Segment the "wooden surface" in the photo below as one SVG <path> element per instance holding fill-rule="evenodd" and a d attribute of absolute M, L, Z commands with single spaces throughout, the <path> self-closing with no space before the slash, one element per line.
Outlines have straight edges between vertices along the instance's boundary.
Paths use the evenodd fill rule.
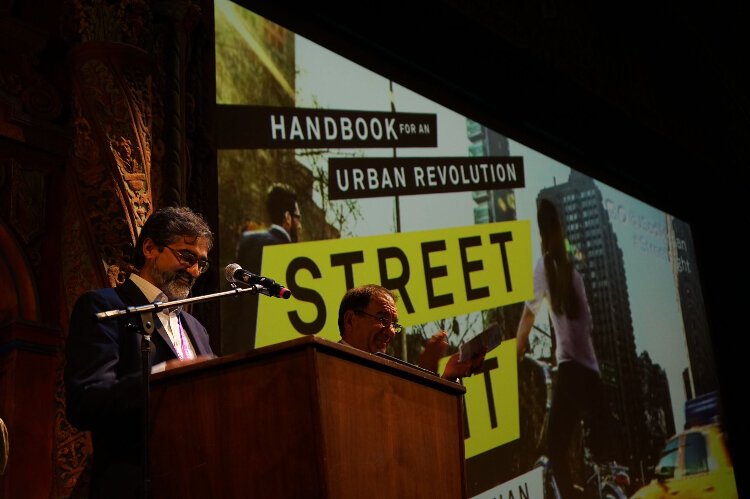
<path fill-rule="evenodd" d="M 462 386 L 397 363 L 312 336 L 218 359 L 152 377 L 152 423 L 151 452 L 153 497 L 364 498 L 368 497 L 455 498 L 465 497 L 464 451 L 462 429 Z"/>

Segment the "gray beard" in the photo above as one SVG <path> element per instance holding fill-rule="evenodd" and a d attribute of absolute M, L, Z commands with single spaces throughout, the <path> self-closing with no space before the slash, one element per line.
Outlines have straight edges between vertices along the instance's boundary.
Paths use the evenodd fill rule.
<path fill-rule="evenodd" d="M 156 286 L 167 296 L 169 300 L 177 300 L 187 298 L 195 281 L 194 277 L 184 271 L 178 272 L 160 272 L 154 263 L 153 275 L 156 282 Z M 180 277 L 185 277 L 189 279 L 189 284 L 185 285 L 176 280 Z"/>

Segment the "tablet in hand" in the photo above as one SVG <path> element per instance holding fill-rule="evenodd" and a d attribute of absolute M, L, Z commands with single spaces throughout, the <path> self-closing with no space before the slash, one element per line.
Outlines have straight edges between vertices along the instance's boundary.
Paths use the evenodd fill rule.
<path fill-rule="evenodd" d="M 501 331 L 499 325 L 493 322 L 483 331 L 467 342 L 463 343 L 459 349 L 460 352 L 459 361 L 463 362 L 482 354 L 490 351 L 500 345 L 501 341 Z"/>

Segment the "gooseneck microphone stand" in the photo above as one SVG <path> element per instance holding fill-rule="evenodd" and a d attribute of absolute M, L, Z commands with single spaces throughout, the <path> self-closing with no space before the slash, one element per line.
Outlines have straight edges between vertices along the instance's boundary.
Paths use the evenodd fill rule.
<path fill-rule="evenodd" d="M 154 314 L 166 308 L 171 308 L 188 304 L 214 300 L 228 296 L 237 296 L 244 293 L 257 294 L 263 287 L 255 285 L 241 288 L 230 282 L 232 290 L 196 297 L 166 302 L 158 301 L 144 305 L 97 313 L 96 318 L 100 321 L 123 317 L 129 317 L 140 316 L 140 326 L 130 321 L 125 328 L 132 332 L 141 334 L 141 349 L 142 399 L 143 405 L 142 420 L 144 432 L 142 461 L 143 465 L 142 475 L 143 479 L 143 499 L 150 499 L 150 463 L 148 438 L 150 433 L 150 360 L 151 336 L 155 328 Z"/>

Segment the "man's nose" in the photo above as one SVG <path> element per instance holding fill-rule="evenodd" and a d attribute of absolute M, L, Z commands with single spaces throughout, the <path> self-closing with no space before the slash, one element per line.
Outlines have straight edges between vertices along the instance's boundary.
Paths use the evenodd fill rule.
<path fill-rule="evenodd" d="M 187 267 L 186 271 L 191 274 L 194 278 L 198 278 L 201 274 L 199 267 L 199 263 L 197 261 L 196 263 L 188 267 Z"/>

